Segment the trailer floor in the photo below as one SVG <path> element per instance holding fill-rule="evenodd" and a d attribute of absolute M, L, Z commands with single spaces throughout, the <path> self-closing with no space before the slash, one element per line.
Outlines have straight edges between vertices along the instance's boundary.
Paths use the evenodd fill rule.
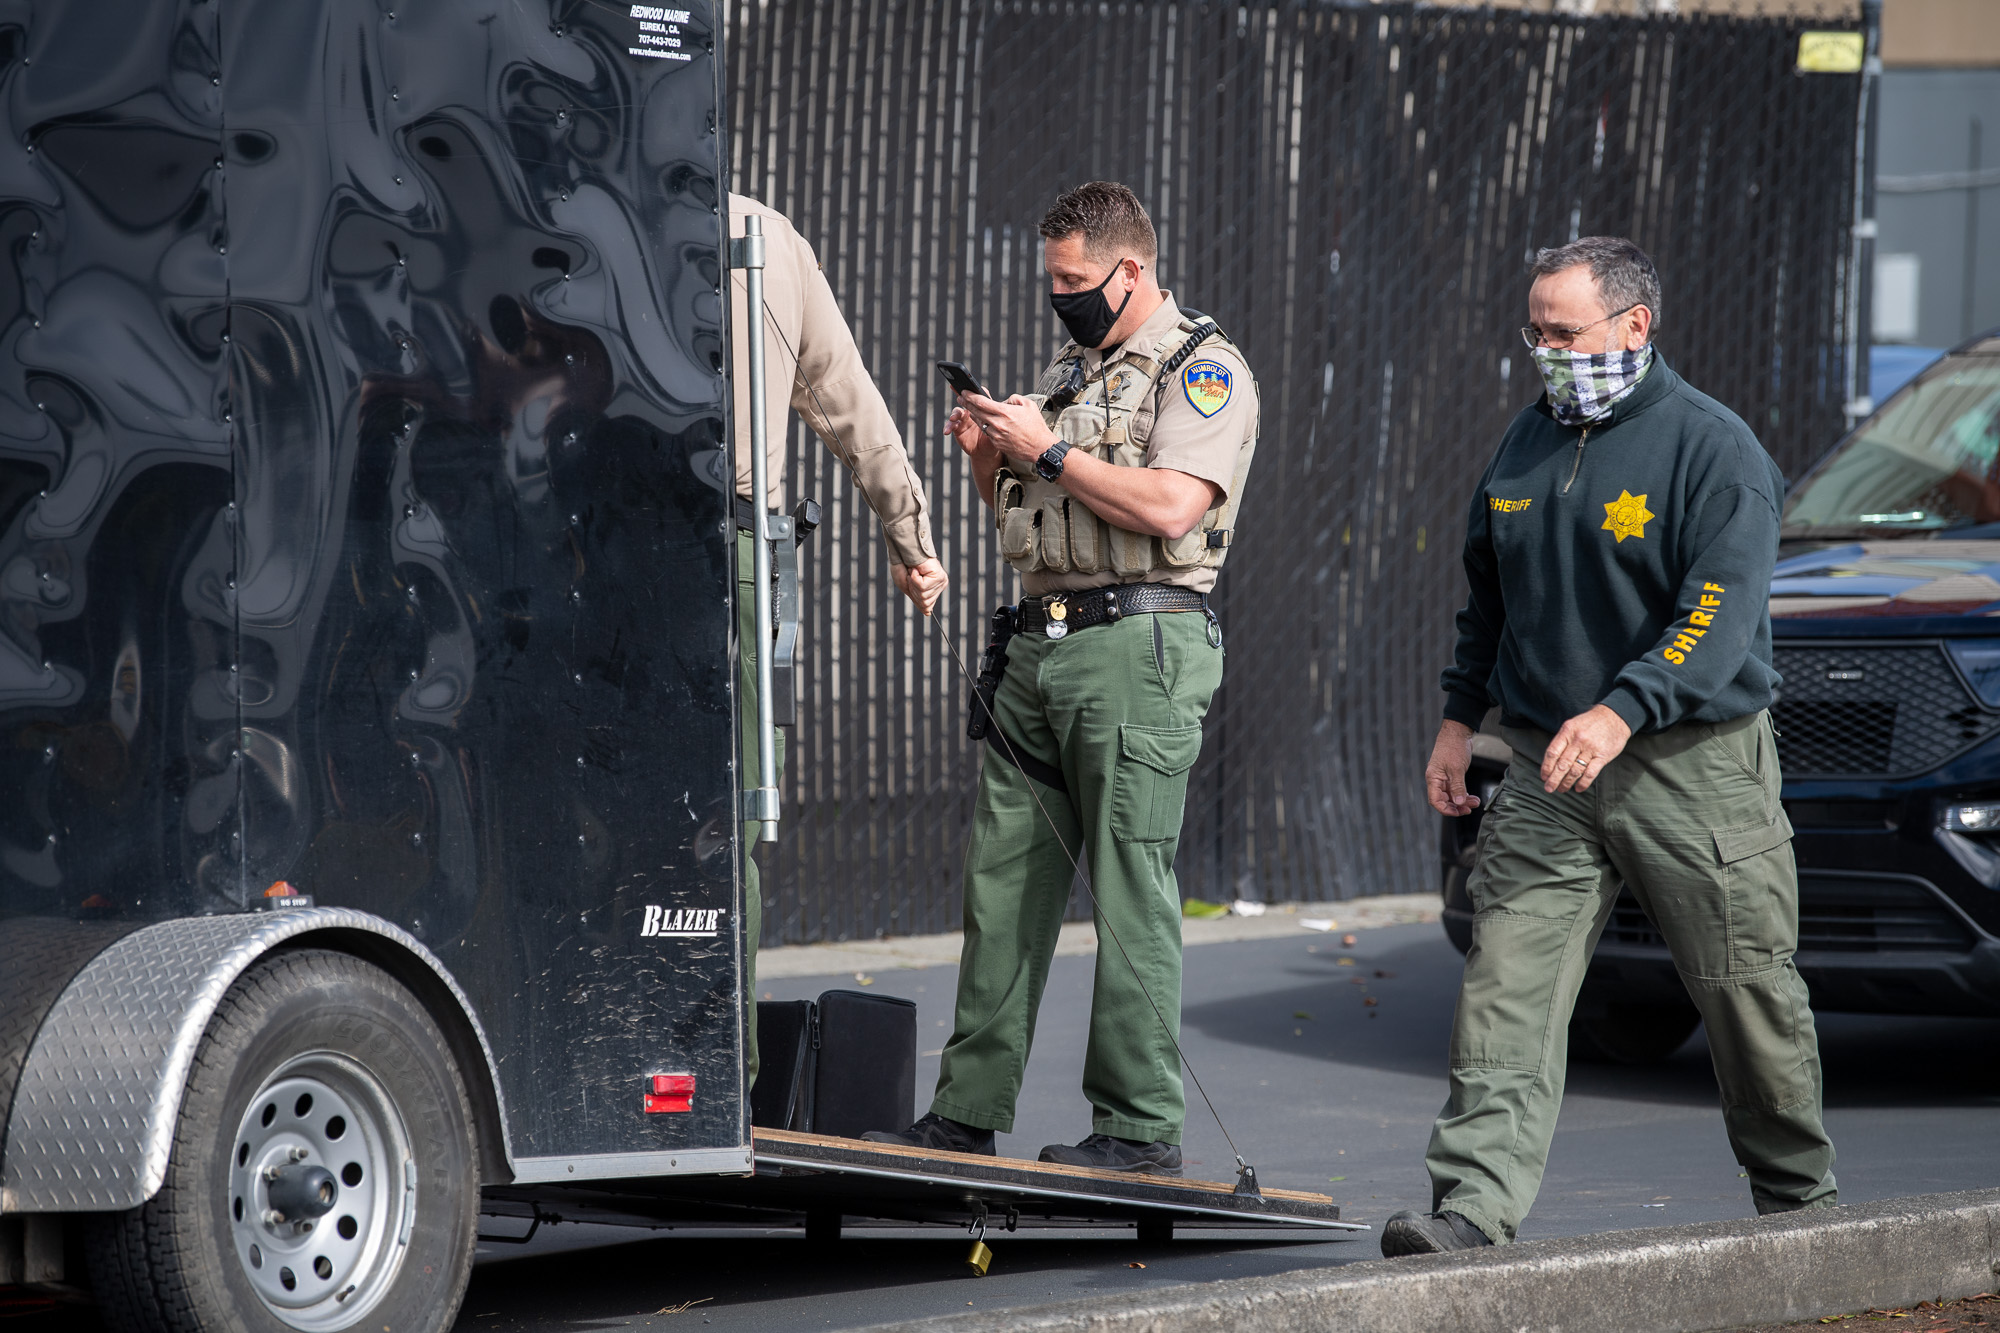
<path fill-rule="evenodd" d="M 755 1176 L 678 1175 L 641 1181 L 582 1182 L 565 1186 L 496 1187 L 484 1193 L 482 1240 L 528 1245 L 544 1226 L 580 1223 L 703 1229 L 803 1229 L 809 1241 L 829 1244 L 860 1228 L 894 1225 L 963 1229 L 975 1240 L 999 1241 L 1026 1230 L 1087 1228 L 1101 1234 L 1131 1234 L 1151 1245 L 1205 1230 L 1315 1233 L 1366 1232 L 1367 1225 L 1339 1220 L 1339 1207 L 1325 1194 L 1272 1188 L 1246 1192 L 1227 1182 L 1076 1167 L 1003 1157 L 938 1151 L 838 1137 L 762 1129 L 755 1131 Z"/>

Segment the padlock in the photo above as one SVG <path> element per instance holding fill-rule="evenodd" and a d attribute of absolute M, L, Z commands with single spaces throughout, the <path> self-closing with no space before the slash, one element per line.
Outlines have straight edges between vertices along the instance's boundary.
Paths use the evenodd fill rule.
<path fill-rule="evenodd" d="M 989 1246 L 982 1240 L 975 1240 L 966 1258 L 966 1265 L 974 1275 L 982 1277 L 986 1275 L 993 1256 Z"/>

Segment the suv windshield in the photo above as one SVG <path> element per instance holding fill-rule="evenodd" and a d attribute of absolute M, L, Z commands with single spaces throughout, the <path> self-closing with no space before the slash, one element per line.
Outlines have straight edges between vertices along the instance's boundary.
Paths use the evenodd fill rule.
<path fill-rule="evenodd" d="M 1785 508 L 1783 536 L 1789 538 L 1834 537 L 1919 537 L 2000 522 L 2000 336 L 1940 361 L 1817 467 L 1793 492 Z"/>

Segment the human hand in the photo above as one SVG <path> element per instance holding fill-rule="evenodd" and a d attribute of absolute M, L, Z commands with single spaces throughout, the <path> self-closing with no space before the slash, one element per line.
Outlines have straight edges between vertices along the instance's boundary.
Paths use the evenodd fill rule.
<path fill-rule="evenodd" d="M 991 446 L 987 442 L 975 417 L 963 407 L 954 407 L 946 420 L 946 433 L 952 436 L 955 442 L 967 456 L 977 456 L 983 451 L 991 451 Z"/>
<path fill-rule="evenodd" d="M 1465 777 L 1470 765 L 1472 729 L 1460 722 L 1445 720 L 1441 724 L 1425 774 L 1428 799 L 1434 808 L 1444 815 L 1457 816 L 1468 814 L 1480 805 L 1479 797 L 1467 793 Z"/>
<path fill-rule="evenodd" d="M 950 580 L 941 563 L 936 558 L 926 558 L 913 567 L 895 563 L 891 565 L 892 578 L 900 592 L 912 602 L 927 617 L 931 615 L 935 605 Z"/>
<path fill-rule="evenodd" d="M 962 410 L 970 414 L 988 443 L 1008 458 L 1030 465 L 1059 439 L 1042 419 L 1039 408 L 1020 395 L 1012 395 L 1002 403 L 973 393 L 961 392 L 958 397 Z"/>
<path fill-rule="evenodd" d="M 1545 792 L 1587 791 L 1603 768 L 1620 754 L 1631 736 L 1631 729 L 1619 715 L 1602 703 L 1566 721 L 1547 748 L 1541 768 Z"/>

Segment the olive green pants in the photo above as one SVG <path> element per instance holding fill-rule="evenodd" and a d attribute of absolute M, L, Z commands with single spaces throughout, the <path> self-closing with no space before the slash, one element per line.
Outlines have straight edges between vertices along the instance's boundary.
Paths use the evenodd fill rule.
<path fill-rule="evenodd" d="M 750 790 L 762 785 L 757 731 L 758 711 L 757 662 L 772 640 L 769 628 L 759 635 L 755 619 L 754 536 L 738 529 L 738 606 L 737 629 L 740 649 L 739 708 L 739 741 L 742 758 L 740 787 Z M 756 1015 L 756 956 L 761 933 L 762 899 L 759 868 L 753 858 L 760 826 L 747 821 L 742 827 L 741 851 L 744 877 L 744 964 L 746 1093 L 755 1083 L 759 1068 Z M 773 782 L 781 779 L 785 758 L 785 732 L 777 730 L 775 755 L 778 773 Z"/>
<path fill-rule="evenodd" d="M 1476 917 L 1450 1044 L 1450 1095 L 1435 1125 L 1427 1156 L 1436 1207 L 1460 1213 L 1498 1243 L 1511 1240 L 1539 1190 L 1564 1088 L 1569 1020 L 1584 972 L 1622 885 L 1629 889 L 1661 933 L 1706 1029 L 1729 1138 L 1760 1213 L 1833 1205 L 1833 1151 L 1821 1122 L 1821 1072 L 1807 991 L 1792 962 L 1797 940 L 1797 884 L 1771 723 L 1763 712 L 1721 724 L 1687 723 L 1657 734 L 1635 736 L 1586 793 L 1546 794 L 1538 774 L 1548 735 L 1507 730 L 1513 763 L 1482 825 L 1469 890 Z"/>
<path fill-rule="evenodd" d="M 964 940 L 953 1033 L 946 1046 L 932 1111 L 963 1123 L 1009 1133 L 1051 960 L 1074 877 L 1068 850 L 1085 862 L 1096 894 L 1098 950 L 1083 1090 L 1094 1109 L 1094 1131 L 1134 1140 L 1179 1143 L 1186 1109 L 1173 1039 L 1178 1037 L 1182 970 L 1180 900 L 1173 868 L 1191 769 L 1201 746 L 1200 724 L 1221 678 L 1223 655 L 1200 612 L 1130 616 L 1052 641 L 1039 634 L 1016 635 L 993 711 L 1004 734 L 1024 751 L 1062 772 L 1067 795 L 1034 782 L 993 752 L 984 757 L 964 871 Z"/>

